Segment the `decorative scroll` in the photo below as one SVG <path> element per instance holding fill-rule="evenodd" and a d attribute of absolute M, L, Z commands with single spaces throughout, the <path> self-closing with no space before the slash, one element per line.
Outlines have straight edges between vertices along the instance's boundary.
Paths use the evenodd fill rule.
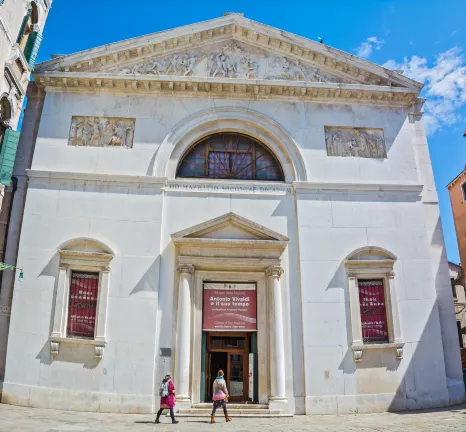
<path fill-rule="evenodd" d="M 325 127 L 325 134 L 327 153 L 330 156 L 356 157 L 369 158 L 387 158 L 384 136 L 382 129 Z"/>
<path fill-rule="evenodd" d="M 388 342 L 388 335 L 385 300 L 383 280 L 361 280 L 358 282 L 359 290 L 359 294 L 363 340 L 364 343 L 383 343 Z"/>
<path fill-rule="evenodd" d="M 72 116 L 72 121 L 69 140 L 69 145 L 74 146 L 103 147 L 117 147 L 132 148 L 134 135 L 135 119 L 119 118 L 91 117 Z"/>
<path fill-rule="evenodd" d="M 318 69 L 289 58 L 280 56 L 257 49 L 250 49 L 239 43 L 230 43 L 213 51 L 200 50 L 196 52 L 189 52 L 182 54 L 173 54 L 169 56 L 144 60 L 130 66 L 125 66 L 114 71 L 118 73 L 138 75 L 191 76 L 206 78 L 211 77 L 249 79 L 283 80 L 298 81 L 321 82 L 342 82 L 346 80 L 333 76 L 324 74 Z M 112 68 L 107 72 L 113 72 Z"/>

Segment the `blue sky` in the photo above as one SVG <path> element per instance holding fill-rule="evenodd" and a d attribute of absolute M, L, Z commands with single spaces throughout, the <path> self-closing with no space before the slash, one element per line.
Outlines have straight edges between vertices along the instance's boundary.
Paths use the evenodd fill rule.
<path fill-rule="evenodd" d="M 406 74 L 427 84 L 423 93 L 430 101 L 425 114 L 428 122 L 429 144 L 439 198 L 448 256 L 453 262 L 459 262 L 458 253 L 449 197 L 446 186 L 466 165 L 466 138 L 462 135 L 466 127 L 466 0 L 387 0 L 279 1 L 220 1 L 205 0 L 198 2 L 181 0 L 169 2 L 138 0 L 131 2 L 120 0 L 82 0 L 78 2 L 54 0 L 44 34 L 45 38 L 39 55 L 40 62 L 49 59 L 51 54 L 67 54 L 112 42 L 218 17 L 225 11 L 243 12 L 248 18 L 315 40 L 320 36 L 324 37 L 326 44 L 347 52 L 364 56 L 375 63 L 405 70 Z"/>

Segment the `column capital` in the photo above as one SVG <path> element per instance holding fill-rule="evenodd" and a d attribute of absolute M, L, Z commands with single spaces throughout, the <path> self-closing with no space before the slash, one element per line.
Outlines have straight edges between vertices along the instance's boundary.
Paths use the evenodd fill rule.
<path fill-rule="evenodd" d="M 267 268 L 266 272 L 267 276 L 274 278 L 280 279 L 280 278 L 284 272 L 284 270 L 279 266 L 271 266 Z"/>
<path fill-rule="evenodd" d="M 177 266 L 177 271 L 180 273 L 187 273 L 192 274 L 195 272 L 195 268 L 193 265 L 187 264 L 181 264 Z"/>
<path fill-rule="evenodd" d="M 390 279 L 394 279 L 395 277 L 395 272 L 391 271 L 387 272 L 387 277 Z"/>
<path fill-rule="evenodd" d="M 353 271 L 348 271 L 347 274 L 348 279 L 354 280 L 357 279 L 357 273 L 356 273 Z"/>

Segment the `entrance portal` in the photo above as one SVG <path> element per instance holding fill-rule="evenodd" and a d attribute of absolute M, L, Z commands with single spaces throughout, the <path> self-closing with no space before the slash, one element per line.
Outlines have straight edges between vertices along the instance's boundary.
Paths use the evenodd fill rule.
<path fill-rule="evenodd" d="M 217 376 L 218 370 L 223 370 L 231 401 L 240 402 L 246 402 L 249 398 L 249 372 L 250 333 L 206 333 L 206 389 L 205 396 L 206 402 L 212 401 L 212 385 Z"/>

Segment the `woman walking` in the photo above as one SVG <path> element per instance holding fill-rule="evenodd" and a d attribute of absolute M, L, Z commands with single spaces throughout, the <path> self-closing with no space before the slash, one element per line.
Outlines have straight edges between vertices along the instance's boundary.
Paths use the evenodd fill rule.
<path fill-rule="evenodd" d="M 211 423 L 215 423 L 215 416 L 216 410 L 220 407 L 222 407 L 225 416 L 226 422 L 230 422 L 231 418 L 228 416 L 226 403 L 228 399 L 228 391 L 227 389 L 223 371 L 219 370 L 217 374 L 218 375 L 213 384 L 213 407 L 211 417 Z"/>
<path fill-rule="evenodd" d="M 157 414 L 156 418 L 155 423 L 160 423 L 159 419 L 164 409 L 169 409 L 173 425 L 174 424 L 180 423 L 175 420 L 174 413 L 173 409 L 176 401 L 175 388 L 174 384 L 172 380 L 172 374 L 168 373 L 165 377 L 161 384 L 159 394 L 161 398 L 160 401 L 160 408 Z"/>

